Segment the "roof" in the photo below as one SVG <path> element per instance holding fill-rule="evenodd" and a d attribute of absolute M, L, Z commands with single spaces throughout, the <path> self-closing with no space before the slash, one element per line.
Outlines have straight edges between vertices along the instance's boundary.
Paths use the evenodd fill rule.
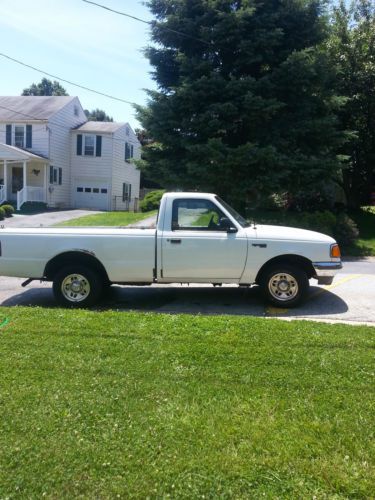
<path fill-rule="evenodd" d="M 0 142 L 0 159 L 13 160 L 20 161 L 27 160 L 31 160 L 42 161 L 45 163 L 48 159 L 42 156 L 32 153 L 31 152 L 17 147 L 4 144 Z"/>
<path fill-rule="evenodd" d="M 87 121 L 87 122 L 78 127 L 74 130 L 82 132 L 95 132 L 112 133 L 119 129 L 119 128 L 124 127 L 127 123 L 113 122 L 91 121 Z"/>
<path fill-rule="evenodd" d="M 0 96 L 0 121 L 17 121 L 40 120 L 47 120 L 74 99 L 76 98 L 72 96 Z"/>

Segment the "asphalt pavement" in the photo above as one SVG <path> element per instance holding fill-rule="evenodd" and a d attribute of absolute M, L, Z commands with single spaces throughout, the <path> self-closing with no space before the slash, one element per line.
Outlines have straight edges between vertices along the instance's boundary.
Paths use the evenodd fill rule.
<path fill-rule="evenodd" d="M 345 262 L 342 271 L 335 276 L 332 286 L 319 286 L 312 279 L 308 300 L 301 306 L 294 309 L 283 309 L 267 306 L 263 301 L 258 287 L 242 288 L 232 285 L 214 287 L 209 284 L 189 285 L 153 285 L 148 287 L 130 286 L 112 286 L 109 295 L 99 304 L 98 309 L 109 309 L 123 311 L 150 311 L 174 314 L 221 314 L 279 318 L 288 319 L 306 319 L 332 322 L 361 323 L 375 326 L 375 258 Z M 38 306 L 54 308 L 55 304 L 50 283 L 33 282 L 25 288 L 20 287 L 24 279 L 0 277 L 0 305 L 5 306 Z"/>

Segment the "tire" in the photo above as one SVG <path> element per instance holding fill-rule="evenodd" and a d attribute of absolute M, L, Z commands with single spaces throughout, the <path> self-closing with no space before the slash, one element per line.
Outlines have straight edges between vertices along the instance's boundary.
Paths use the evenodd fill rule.
<path fill-rule="evenodd" d="M 61 305 L 67 307 L 83 308 L 92 306 L 98 302 L 102 294 L 103 286 L 103 281 L 99 273 L 92 269 L 81 265 L 63 267 L 55 276 L 53 280 L 53 290 L 56 301 Z"/>
<path fill-rule="evenodd" d="M 306 297 L 309 287 L 309 282 L 307 274 L 301 268 L 281 264 L 270 267 L 263 272 L 260 282 L 262 292 L 266 300 L 271 304 L 279 307 L 290 308 L 300 305 Z"/>

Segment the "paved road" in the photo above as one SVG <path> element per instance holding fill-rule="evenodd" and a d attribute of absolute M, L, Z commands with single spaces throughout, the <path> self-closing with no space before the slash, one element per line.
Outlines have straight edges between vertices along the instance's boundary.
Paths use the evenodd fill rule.
<path fill-rule="evenodd" d="M 229 285 L 215 288 L 210 285 L 183 286 L 179 285 L 154 285 L 150 287 L 127 287 L 113 286 L 109 295 L 100 305 L 101 309 L 152 311 L 168 313 L 218 314 L 241 315 L 267 317 L 277 317 L 287 319 L 313 319 L 354 323 L 358 322 L 375 325 L 375 259 L 364 261 L 346 262 L 342 271 L 336 277 L 332 285 L 325 287 L 317 286 L 315 280 L 311 281 L 310 297 L 304 305 L 294 310 L 279 309 L 266 306 L 261 299 L 258 287 L 244 289 Z M 34 282 L 25 288 L 20 287 L 24 279 L 12 278 L 0 278 L 0 304 L 4 306 L 27 305 L 50 307 L 55 307 L 50 283 Z"/>
<path fill-rule="evenodd" d="M 15 214 L 13 217 L 4 219 L 1 223 L 1 226 L 8 227 L 32 227 L 49 226 L 75 218 L 93 214 L 102 213 L 98 211 L 84 210 L 70 210 L 62 211 L 50 211 L 38 214 L 26 215 Z"/>

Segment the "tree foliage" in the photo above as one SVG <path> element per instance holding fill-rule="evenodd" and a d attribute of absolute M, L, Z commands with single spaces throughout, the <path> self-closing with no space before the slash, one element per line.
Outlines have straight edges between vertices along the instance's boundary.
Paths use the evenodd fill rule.
<path fill-rule="evenodd" d="M 107 113 L 103 110 L 97 108 L 91 111 L 84 109 L 87 119 L 91 121 L 99 121 L 103 122 L 104 121 L 113 122 L 113 118 L 106 114 Z"/>
<path fill-rule="evenodd" d="M 349 159 L 343 172 L 343 185 L 349 204 L 355 207 L 363 203 L 368 203 L 370 190 L 374 189 L 375 181 L 375 5 L 372 0 L 356 0 L 348 8 L 343 0 L 335 10 L 332 34 L 328 44 L 328 49 L 331 59 L 337 70 L 337 78 L 335 83 L 337 92 L 346 97 L 346 103 L 340 113 L 343 128 L 354 131 L 342 150 L 343 154 L 348 155 Z"/>
<path fill-rule="evenodd" d="M 341 166 L 335 154 L 343 135 L 338 131 L 335 112 L 341 103 L 332 90 L 334 77 L 329 60 L 320 46 L 327 36 L 327 20 L 320 0 L 290 0 L 286 2 L 274 0 L 150 0 L 148 4 L 157 21 L 152 28 L 153 45 L 145 52 L 154 69 L 153 76 L 158 86 L 157 91 L 148 91 L 149 101 L 146 107 L 137 107 L 139 121 L 155 141 L 145 147 L 143 154 L 145 172 L 169 188 L 197 189 L 214 191 L 233 201 L 249 199 L 256 194 L 286 190 L 296 192 L 324 182 L 335 177 Z"/>
<path fill-rule="evenodd" d="M 24 89 L 22 93 L 23 96 L 69 96 L 65 88 L 61 86 L 58 81 L 52 81 L 44 77 L 38 84 L 34 83 L 29 87 Z"/>

